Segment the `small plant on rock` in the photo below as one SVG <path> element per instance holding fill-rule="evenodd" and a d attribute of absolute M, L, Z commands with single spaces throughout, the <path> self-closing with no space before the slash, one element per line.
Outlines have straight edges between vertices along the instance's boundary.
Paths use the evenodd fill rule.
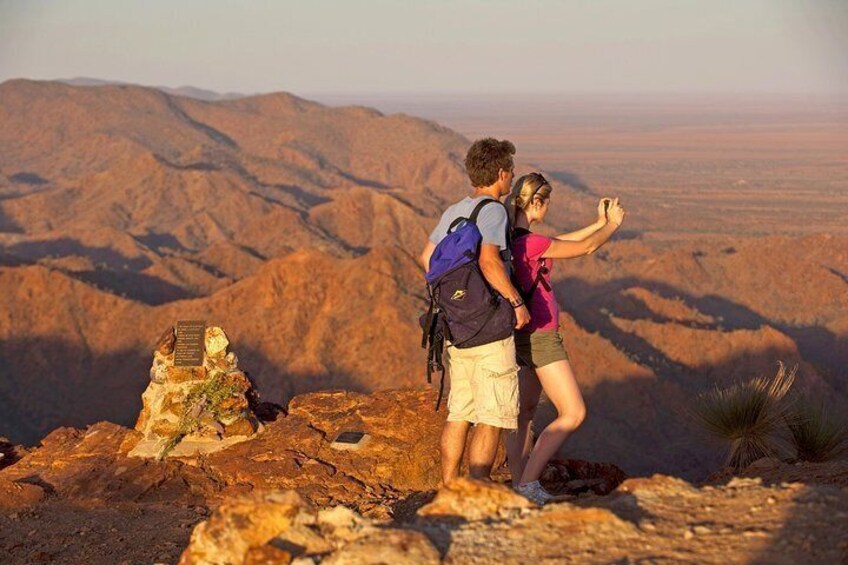
<path fill-rule="evenodd" d="M 848 442 L 848 431 L 843 423 L 829 417 L 821 403 L 817 404 L 808 399 L 794 403 L 792 410 L 787 414 L 786 423 L 790 432 L 790 441 L 796 452 L 797 459 L 801 461 L 816 462 L 826 461 L 837 457 L 844 453 Z"/>
<path fill-rule="evenodd" d="M 223 433 L 224 429 L 220 422 L 235 417 L 243 417 L 247 415 L 247 402 L 244 397 L 249 387 L 249 381 L 245 378 L 234 378 L 233 375 L 218 371 L 212 374 L 207 380 L 191 389 L 187 394 L 184 400 L 185 410 L 180 420 L 177 433 L 166 443 L 159 455 L 160 460 L 165 458 L 186 436 L 198 431 L 204 426 L 214 427 L 219 433 Z"/>
<path fill-rule="evenodd" d="M 710 390 L 699 395 L 692 409 L 695 419 L 700 422 L 709 433 L 729 444 L 728 465 L 738 471 L 744 468 L 757 459 L 776 456 L 780 447 L 780 433 L 785 430 L 784 423 L 789 404 L 784 401 L 795 379 L 797 366 L 787 372 L 784 364 L 780 363 L 778 373 L 773 378 L 757 378 L 747 382 L 734 384 L 726 388 Z"/>

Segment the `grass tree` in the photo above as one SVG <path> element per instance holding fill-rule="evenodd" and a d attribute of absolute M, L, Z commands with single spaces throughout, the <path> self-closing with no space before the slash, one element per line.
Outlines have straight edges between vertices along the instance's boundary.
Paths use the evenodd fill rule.
<path fill-rule="evenodd" d="M 795 403 L 786 418 L 790 441 L 795 450 L 797 459 L 801 461 L 819 462 L 829 460 L 844 454 L 848 445 L 848 433 L 844 423 L 829 417 L 822 403 L 815 403 L 809 398 Z"/>
<path fill-rule="evenodd" d="M 727 464 L 736 470 L 741 470 L 757 459 L 779 455 L 789 407 L 786 397 L 795 379 L 797 366 L 789 370 L 781 362 L 776 375 L 770 378 L 761 377 L 745 382 L 737 383 L 725 388 L 715 388 L 699 395 L 692 408 L 693 415 L 709 433 L 727 444 L 729 449 Z"/>

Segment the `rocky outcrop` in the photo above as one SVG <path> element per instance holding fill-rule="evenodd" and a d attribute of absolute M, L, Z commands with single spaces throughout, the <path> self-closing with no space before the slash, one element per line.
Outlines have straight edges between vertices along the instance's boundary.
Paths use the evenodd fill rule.
<path fill-rule="evenodd" d="M 0 437 L 0 469 L 1 469 L 14 463 L 20 459 L 26 452 L 24 448 L 14 445 L 6 437 Z"/>
<path fill-rule="evenodd" d="M 42 501 L 45 494 L 44 489 L 36 485 L 24 482 L 12 481 L 0 477 L 0 510 L 17 510 L 26 509 L 31 507 Z"/>
<path fill-rule="evenodd" d="M 841 563 L 848 557 L 848 522 L 829 519 L 848 515 L 848 491 L 828 485 L 787 483 L 768 486 L 756 479 L 740 479 L 721 487 L 698 487 L 676 478 L 658 475 L 650 478 L 629 479 L 607 496 L 584 494 L 569 501 L 509 512 L 501 510 L 473 519 L 451 522 L 426 517 L 415 526 L 435 543 L 445 561 L 455 565 L 485 562 L 498 563 L 602 563 L 634 562 L 701 563 L 791 563 L 808 562 Z M 484 507 L 486 503 L 478 499 L 475 506 Z M 830 527 L 820 528 L 825 521 Z"/>
<path fill-rule="evenodd" d="M 221 327 L 211 326 L 205 329 L 203 363 L 197 366 L 175 366 L 175 346 L 178 336 L 174 327 L 169 328 L 160 338 L 154 351 L 154 358 L 150 373 L 150 383 L 142 397 L 143 407 L 135 427 L 143 437 L 128 455 L 140 457 L 172 457 L 189 456 L 219 451 L 251 437 L 258 431 L 260 424 L 251 409 L 251 398 L 258 398 L 247 375 L 238 368 L 238 359 L 234 352 L 229 351 L 229 340 Z"/>
<path fill-rule="evenodd" d="M 478 481 L 464 478 L 460 478 L 439 490 L 433 501 L 418 510 L 418 516 L 451 519 L 459 518 L 466 521 L 478 520 L 518 510 L 534 507 L 534 504 L 505 485 L 484 481 Z"/>
<path fill-rule="evenodd" d="M 538 508 L 502 484 L 461 480 L 439 491 L 438 442 L 443 413 L 433 412 L 434 393 L 420 391 L 393 391 L 366 395 L 349 392 L 324 392 L 298 396 L 253 438 L 216 453 L 160 460 L 127 456 L 141 433 L 107 422 L 82 430 L 58 429 L 16 463 L 0 471 L 0 551 L 10 563 L 55 562 L 91 563 L 160 562 L 300 563 L 453 563 L 635 562 L 752 563 L 840 562 L 847 556 L 848 461 L 798 465 L 761 461 L 746 471 L 768 477 L 736 477 L 702 487 L 668 475 L 625 479 L 616 466 L 568 460 L 553 461 L 542 480 L 567 499 Z M 342 431 L 365 431 L 371 439 L 357 451 L 333 449 L 333 440 Z"/>
<path fill-rule="evenodd" d="M 823 530 L 820 525 L 825 516 L 844 517 L 848 508 L 848 492 L 828 486 L 794 483 L 766 486 L 758 479 L 737 479 L 722 487 L 697 487 L 674 477 L 659 475 L 650 478 L 630 479 L 606 497 L 586 493 L 568 502 L 554 503 L 538 508 L 501 485 L 462 479 L 438 492 L 433 502 L 420 509 L 416 521 L 390 524 L 358 515 L 342 506 L 317 511 L 292 491 L 255 493 L 224 504 L 196 528 L 180 561 L 181 565 L 216 563 L 343 563 L 347 565 L 389 563 L 469 565 L 483 563 L 612 563 L 624 562 L 751 563 L 843 562 L 848 555 L 848 522 L 834 520 Z"/>
<path fill-rule="evenodd" d="M 218 563 L 243 563 L 250 552 L 254 554 L 269 542 L 279 540 L 282 533 L 315 523 L 314 512 L 302 498 L 292 491 L 265 493 L 226 502 L 219 507 L 209 520 L 198 525 L 191 536 L 191 541 L 180 561 L 181 565 L 194 565 Z M 327 547 L 319 537 L 319 543 L 307 543 L 304 550 L 325 551 Z M 279 559 L 289 561 L 292 556 L 289 551 L 279 549 Z M 303 541 L 303 536 L 298 536 L 297 541 Z"/>
<path fill-rule="evenodd" d="M 214 505 L 231 496 L 255 490 L 275 490 L 296 489 L 304 499 L 319 506 L 346 504 L 365 514 L 387 518 L 412 494 L 435 489 L 439 481 L 438 440 L 444 412 L 434 412 L 435 393 L 422 391 L 389 391 L 367 395 L 350 392 L 311 393 L 294 398 L 288 407 L 288 414 L 278 413 L 275 420 L 266 422 L 262 433 L 222 451 L 189 457 L 169 457 L 164 460 L 128 456 L 139 442 L 140 432 L 105 422 L 81 430 L 62 428 L 45 437 L 40 447 L 25 455 L 17 464 L 0 471 L 0 476 L 13 481 L 29 480 L 47 484 L 61 498 L 122 502 Z M 332 442 L 343 431 L 363 431 L 371 437 L 366 445 L 357 451 L 333 449 Z"/>
<path fill-rule="evenodd" d="M 222 504 L 207 521 L 200 523 L 192 534 L 190 544 L 181 556 L 180 565 L 209 565 L 223 563 L 242 565 L 265 563 L 290 563 L 293 559 L 302 558 L 302 563 L 314 563 L 316 559 L 325 564 L 349 565 L 390 563 L 399 565 L 428 564 L 436 565 L 441 562 L 439 553 L 428 538 L 420 532 L 388 527 L 360 516 L 344 507 L 339 506 L 319 511 L 308 504 L 294 491 L 274 491 L 245 496 Z"/>

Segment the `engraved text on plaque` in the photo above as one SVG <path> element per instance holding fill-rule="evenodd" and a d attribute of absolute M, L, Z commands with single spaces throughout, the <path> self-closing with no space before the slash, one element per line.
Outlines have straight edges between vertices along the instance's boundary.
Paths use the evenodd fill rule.
<path fill-rule="evenodd" d="M 178 321 L 176 327 L 176 340 L 174 352 L 174 366 L 180 367 L 195 366 L 202 366 L 204 359 L 204 349 L 206 321 L 189 320 L 191 321 Z"/>

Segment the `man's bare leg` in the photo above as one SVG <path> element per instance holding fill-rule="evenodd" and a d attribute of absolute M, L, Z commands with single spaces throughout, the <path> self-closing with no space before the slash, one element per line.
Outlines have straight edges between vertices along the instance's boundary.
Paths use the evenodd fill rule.
<path fill-rule="evenodd" d="M 490 477 L 500 439 L 501 428 L 491 426 L 484 424 L 477 424 L 474 430 L 470 441 L 469 450 L 469 473 L 472 478 L 488 480 Z"/>
<path fill-rule="evenodd" d="M 466 440 L 471 424 L 465 421 L 446 421 L 442 431 L 440 444 L 441 456 L 442 478 L 443 484 L 448 484 L 459 476 L 459 472 L 465 448 Z"/>

